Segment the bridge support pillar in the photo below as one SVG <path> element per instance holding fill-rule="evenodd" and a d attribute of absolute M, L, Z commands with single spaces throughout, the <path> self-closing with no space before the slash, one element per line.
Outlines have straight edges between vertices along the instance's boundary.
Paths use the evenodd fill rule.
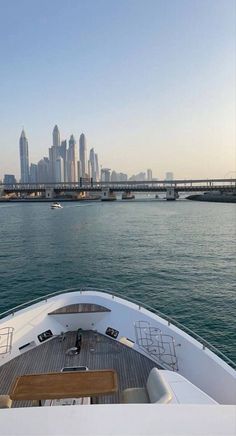
<path fill-rule="evenodd" d="M 105 189 L 107 190 L 103 190 L 101 196 L 101 201 L 113 201 L 117 199 L 115 193 L 109 189 Z"/>
<path fill-rule="evenodd" d="M 51 199 L 54 198 L 55 194 L 54 189 L 52 188 L 46 188 L 45 193 L 45 198 Z"/>
<path fill-rule="evenodd" d="M 122 200 L 130 200 L 135 199 L 135 195 L 130 191 L 124 191 L 122 194 Z"/>
<path fill-rule="evenodd" d="M 177 199 L 178 197 L 179 199 L 179 195 L 177 191 L 174 187 L 169 187 L 171 188 L 167 188 L 166 193 L 166 200 L 171 201 L 173 201 Z"/>

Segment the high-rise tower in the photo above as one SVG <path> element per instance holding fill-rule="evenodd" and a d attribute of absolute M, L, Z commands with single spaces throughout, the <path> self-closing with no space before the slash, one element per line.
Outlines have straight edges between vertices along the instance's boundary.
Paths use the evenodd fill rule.
<path fill-rule="evenodd" d="M 86 139 L 84 134 L 83 133 L 80 135 L 79 144 L 79 151 L 81 167 L 81 177 L 83 178 L 87 176 L 87 154 Z"/>
<path fill-rule="evenodd" d="M 76 143 L 75 139 L 73 135 L 71 135 L 69 141 L 69 147 L 67 153 L 67 166 L 68 166 L 67 170 L 68 174 L 68 182 L 76 182 L 77 180 L 77 164 L 76 147 Z"/>
<path fill-rule="evenodd" d="M 64 180 L 62 181 L 66 182 L 68 181 L 67 178 L 67 142 L 68 141 L 64 140 L 61 142 L 60 151 L 60 155 L 63 159 L 64 171 Z"/>
<path fill-rule="evenodd" d="M 95 165 L 96 177 L 96 181 L 99 181 L 100 179 L 99 165 L 98 162 L 98 154 L 95 153 Z"/>
<path fill-rule="evenodd" d="M 29 181 L 29 163 L 28 146 L 28 142 L 25 133 L 24 128 L 21 133 L 20 140 L 19 139 L 20 155 L 20 167 L 21 179 L 20 177 L 21 183 L 28 183 Z"/>
<path fill-rule="evenodd" d="M 151 169 L 147 169 L 147 180 L 150 181 L 152 180 L 152 170 Z"/>
<path fill-rule="evenodd" d="M 93 148 L 90 150 L 89 159 L 91 167 L 91 172 L 90 177 L 92 177 L 95 182 L 96 180 L 96 170 L 95 155 L 94 148 Z"/>
<path fill-rule="evenodd" d="M 57 125 L 56 124 L 53 130 L 53 146 L 58 146 L 59 148 L 60 144 L 60 135 L 59 130 Z"/>
<path fill-rule="evenodd" d="M 55 125 L 52 136 L 53 138 L 53 143 L 52 147 L 49 148 L 49 152 L 50 168 L 49 174 L 50 182 L 56 182 L 56 170 L 57 164 L 56 162 L 57 160 L 60 156 L 60 135 L 59 130 L 57 125 Z"/>

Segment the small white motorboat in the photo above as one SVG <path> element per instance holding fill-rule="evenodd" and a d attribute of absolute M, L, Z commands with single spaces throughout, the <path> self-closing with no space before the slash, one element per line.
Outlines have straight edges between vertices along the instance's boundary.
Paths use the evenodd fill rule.
<path fill-rule="evenodd" d="M 64 207 L 62 206 L 61 205 L 61 204 L 57 202 L 55 202 L 51 205 L 51 209 L 61 209 Z"/>

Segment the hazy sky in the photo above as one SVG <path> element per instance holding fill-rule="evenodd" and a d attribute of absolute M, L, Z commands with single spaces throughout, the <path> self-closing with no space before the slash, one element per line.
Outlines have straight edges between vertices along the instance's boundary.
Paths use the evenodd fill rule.
<path fill-rule="evenodd" d="M 48 155 L 48 147 L 52 145 L 52 128 L 58 123 L 62 140 L 73 133 L 77 141 L 81 132 L 85 133 L 89 147 L 95 147 L 102 165 L 130 175 L 152 167 L 154 177 L 163 178 L 165 171 L 173 171 L 176 178 L 235 176 L 235 117 L 235 0 L 0 0 L 0 178 L 6 173 L 14 173 L 19 177 L 19 136 L 23 125 L 29 142 L 30 161 L 36 163 L 44 155 Z"/>

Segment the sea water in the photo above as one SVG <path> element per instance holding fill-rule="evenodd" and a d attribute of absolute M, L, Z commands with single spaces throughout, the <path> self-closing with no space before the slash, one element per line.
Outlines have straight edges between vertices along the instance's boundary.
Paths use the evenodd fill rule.
<path fill-rule="evenodd" d="M 92 286 L 113 291 L 148 304 L 179 321 L 209 341 L 232 359 L 236 361 L 236 334 L 235 323 L 236 301 L 235 278 L 236 265 L 235 258 L 235 228 L 236 208 L 234 204 L 192 202 L 184 200 L 171 202 L 147 198 L 138 200 L 109 202 L 63 202 L 63 209 L 51 210 L 49 203 L 0 203 L 0 312 L 37 297 L 60 290 L 72 287 Z"/>

